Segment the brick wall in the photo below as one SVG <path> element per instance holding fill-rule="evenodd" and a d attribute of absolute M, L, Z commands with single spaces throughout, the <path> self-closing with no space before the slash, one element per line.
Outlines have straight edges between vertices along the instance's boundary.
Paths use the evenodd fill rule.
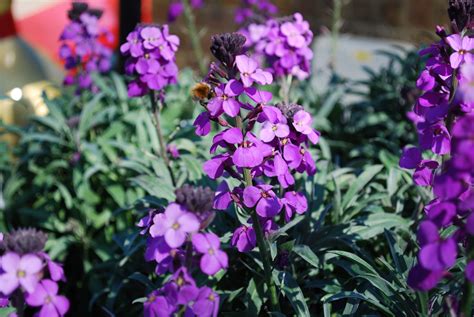
<path fill-rule="evenodd" d="M 382 37 L 409 41 L 415 43 L 426 43 L 433 39 L 433 30 L 437 24 L 447 25 L 448 21 L 446 12 L 448 0 L 345 0 L 350 2 L 344 6 L 342 14 L 344 23 L 341 31 L 366 36 Z M 207 51 L 210 35 L 223 32 L 234 31 L 236 26 L 233 21 L 233 14 L 240 1 L 236 0 L 204 0 L 206 4 L 204 8 L 196 12 L 197 21 L 200 27 L 204 29 L 203 45 Z M 282 15 L 287 15 L 297 11 L 302 13 L 311 24 L 314 32 L 319 33 L 330 27 L 332 23 L 332 6 L 333 0 L 273 0 L 279 8 Z M 180 35 L 182 39 L 182 49 L 179 58 L 180 64 L 189 63 L 192 52 L 185 36 L 183 36 L 184 21 L 182 17 L 171 27 L 172 31 Z M 169 0 L 155 0 L 154 11 L 155 20 L 159 22 L 165 22 Z"/>

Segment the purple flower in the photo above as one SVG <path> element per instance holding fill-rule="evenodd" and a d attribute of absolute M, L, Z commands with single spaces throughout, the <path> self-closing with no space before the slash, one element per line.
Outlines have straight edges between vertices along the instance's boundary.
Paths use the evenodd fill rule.
<path fill-rule="evenodd" d="M 293 144 L 288 143 L 284 148 L 283 155 L 284 159 L 288 162 L 289 167 L 296 169 L 300 172 L 306 170 L 309 175 L 314 175 L 316 171 L 315 163 L 309 151 L 307 151 L 303 146 L 299 147 Z"/>
<path fill-rule="evenodd" d="M 270 142 L 276 137 L 281 138 L 285 138 L 289 135 L 290 131 L 288 125 L 286 124 L 286 120 L 282 115 L 280 110 L 274 107 L 265 107 L 264 110 L 267 114 L 271 108 L 277 114 L 264 123 L 260 132 L 260 139 L 264 142 Z"/>
<path fill-rule="evenodd" d="M 224 251 L 220 250 L 220 241 L 218 237 L 214 233 L 200 234 L 194 234 L 192 239 L 193 245 L 197 251 L 203 254 L 200 261 L 200 266 L 202 271 L 208 275 L 212 275 L 216 274 L 219 270 L 224 269 L 228 267 L 228 259 L 227 255 Z"/>
<path fill-rule="evenodd" d="M 226 210 L 232 201 L 231 193 L 230 192 L 229 187 L 226 181 L 224 181 L 220 183 L 221 184 L 217 187 L 216 194 L 214 200 L 213 208 L 219 210 Z"/>
<path fill-rule="evenodd" d="M 241 76 L 241 80 L 245 88 L 252 86 L 253 83 L 256 82 L 263 85 L 271 84 L 273 80 L 273 76 L 268 72 L 262 70 L 258 68 L 258 63 L 251 58 L 245 55 L 238 55 L 235 59 L 237 67 L 239 71 Z"/>
<path fill-rule="evenodd" d="M 422 160 L 422 153 L 419 148 L 413 147 L 404 147 L 403 152 L 399 162 L 399 166 L 406 169 L 416 169 Z"/>
<path fill-rule="evenodd" d="M 121 46 L 121 52 L 124 56 L 128 57 L 125 63 L 125 72 L 134 79 L 128 85 L 128 93 L 130 97 L 142 96 L 146 94 L 150 91 L 160 91 L 166 86 L 177 82 L 178 67 L 175 62 L 175 53 L 179 45 L 179 37 L 169 34 L 169 29 L 167 25 L 162 26 L 150 25 L 151 26 L 139 25 L 127 36 L 127 42 Z"/>
<path fill-rule="evenodd" d="M 453 203 L 448 201 L 442 202 L 437 202 L 426 207 L 425 209 L 427 213 L 427 218 L 429 219 L 440 228 L 445 227 L 452 223 L 453 218 L 456 216 L 456 207 Z"/>
<path fill-rule="evenodd" d="M 296 130 L 297 131 L 303 134 L 308 136 L 309 140 L 314 144 L 318 143 L 319 139 L 319 134 L 315 132 L 315 131 L 312 127 L 312 123 L 313 121 L 310 114 L 304 110 L 300 110 L 294 115 L 293 120 L 293 125 Z"/>
<path fill-rule="evenodd" d="M 143 47 L 150 50 L 155 48 L 161 45 L 162 37 L 161 30 L 157 27 L 144 27 L 144 28 L 140 30 L 140 35 L 143 40 Z"/>
<path fill-rule="evenodd" d="M 216 96 L 209 102 L 208 107 L 209 111 L 212 116 L 219 116 L 224 112 L 231 117 L 234 117 L 238 115 L 240 111 L 241 103 L 237 100 L 241 93 L 245 90 L 244 89 L 241 83 L 235 80 L 231 80 L 226 84 L 215 88 L 215 92 Z"/>
<path fill-rule="evenodd" d="M 67 73 L 63 82 L 66 85 L 77 85 L 76 93 L 79 93 L 84 90 L 91 89 L 96 92 L 99 88 L 94 86 L 89 73 L 98 71 L 102 73 L 106 73 L 110 70 L 111 66 L 110 60 L 112 55 L 112 50 L 107 46 L 102 43 L 102 38 L 108 41 L 107 45 L 111 44 L 112 36 L 109 32 L 99 26 L 99 17 L 91 13 L 92 10 L 88 9 L 86 4 L 86 10 L 78 15 L 69 16 L 71 21 L 64 29 L 60 37 L 61 44 L 59 51 L 59 56 L 64 63 Z M 128 50 L 131 46 L 125 46 L 124 49 Z"/>
<path fill-rule="evenodd" d="M 167 152 L 170 153 L 172 158 L 176 159 L 180 157 L 180 154 L 178 149 L 176 145 L 172 144 L 168 144 L 167 147 Z"/>
<path fill-rule="evenodd" d="M 457 69 L 462 62 L 470 63 L 474 63 L 474 56 L 471 52 L 474 48 L 474 40 L 468 36 L 460 37 L 462 36 L 458 34 L 454 34 L 447 37 L 446 40 L 447 42 L 455 52 L 450 56 L 450 63 L 453 68 Z"/>
<path fill-rule="evenodd" d="M 211 126 L 208 112 L 202 112 L 195 120 L 193 124 L 196 128 L 195 133 L 199 136 L 205 136 L 210 133 Z"/>
<path fill-rule="evenodd" d="M 139 34 L 137 31 L 132 31 L 127 37 L 127 42 L 121 45 L 120 50 L 122 54 L 124 54 L 130 52 L 131 56 L 136 58 L 140 57 L 144 55 L 143 44 Z"/>
<path fill-rule="evenodd" d="M 308 208 L 307 198 L 301 193 L 295 191 L 285 192 L 284 198 L 281 200 L 283 205 L 285 208 L 285 220 L 288 221 L 291 219 L 294 213 L 302 214 L 306 212 Z"/>
<path fill-rule="evenodd" d="M 471 109 L 472 109 L 474 101 L 474 64 L 470 63 L 469 64 L 465 63 L 461 68 L 461 74 L 462 76 L 460 82 L 459 92 L 461 95 L 461 99 L 466 103 L 471 104 Z"/>
<path fill-rule="evenodd" d="M 449 239 L 434 242 L 426 245 L 421 248 L 419 255 L 419 260 L 421 265 L 426 269 L 433 271 L 443 271 L 448 269 L 455 264 L 457 255 L 457 246 L 455 240 L 452 238 L 447 238 Z"/>
<path fill-rule="evenodd" d="M 218 313 L 219 303 L 220 300 L 218 294 L 211 289 L 207 287 L 200 288 L 200 292 L 192 308 L 195 315 L 201 317 L 217 317 Z"/>
<path fill-rule="evenodd" d="M 306 43 L 305 37 L 303 35 L 305 30 L 298 29 L 298 25 L 291 22 L 286 22 L 281 25 L 280 29 L 282 34 L 287 38 L 288 45 L 292 47 L 298 48 L 302 48 Z"/>
<path fill-rule="evenodd" d="M 175 310 L 175 307 L 169 303 L 165 297 L 159 295 L 159 292 L 153 291 L 148 297 L 147 301 L 144 304 L 144 317 L 167 317 L 172 315 Z"/>
<path fill-rule="evenodd" d="M 254 249 L 256 245 L 256 237 L 255 230 L 251 227 L 246 226 L 242 225 L 235 230 L 232 237 L 231 242 L 232 246 L 237 247 L 238 251 L 244 253 L 248 252 Z"/>
<path fill-rule="evenodd" d="M 162 274 L 166 272 L 172 268 L 172 263 L 174 258 L 172 254 L 173 249 L 168 245 L 163 237 L 156 238 L 151 238 L 147 239 L 147 245 L 145 253 L 145 261 L 156 261 L 157 265 L 156 269 L 157 273 Z"/>
<path fill-rule="evenodd" d="M 469 261 L 467 265 L 466 264 L 465 273 L 466 277 L 470 282 L 474 283 L 474 261 Z"/>
<path fill-rule="evenodd" d="M 435 287 L 444 275 L 444 271 L 431 271 L 424 268 L 420 265 L 415 265 L 410 271 L 408 277 L 408 284 L 412 289 L 423 291 L 427 291 Z"/>
<path fill-rule="evenodd" d="M 282 204 L 272 189 L 272 186 L 268 185 L 259 185 L 255 186 L 249 186 L 244 189 L 243 196 L 243 200 L 245 207 L 252 208 L 256 206 L 256 213 L 262 217 L 272 217 L 279 213 L 282 208 Z"/>
<path fill-rule="evenodd" d="M 245 141 L 242 133 L 239 128 L 232 128 L 227 130 L 223 134 L 223 138 L 226 142 L 230 144 L 234 144 L 238 146 L 232 156 L 232 159 L 235 165 L 241 167 L 251 168 L 261 165 L 265 157 L 270 155 L 272 150 L 271 147 L 263 143 L 255 137 L 252 133 L 248 132 L 246 135 L 246 139 Z"/>
<path fill-rule="evenodd" d="M 58 285 L 51 280 L 45 279 L 40 282 L 36 287 L 33 293 L 27 295 L 26 300 L 27 304 L 34 307 L 42 306 L 38 316 L 41 317 L 49 317 L 64 316 L 69 309 L 69 302 L 67 298 L 58 294 Z"/>
<path fill-rule="evenodd" d="M 176 21 L 177 18 L 182 15 L 184 11 L 184 7 L 182 3 L 183 2 L 177 1 L 179 2 L 172 2 L 169 7 L 168 12 L 168 22 L 172 23 L 172 22 Z"/>
<path fill-rule="evenodd" d="M 223 155 L 218 155 L 214 157 L 210 160 L 204 163 L 203 168 L 204 172 L 212 179 L 215 179 L 223 175 L 224 169 L 226 165 L 230 162 L 231 158 L 228 154 L 221 154 Z"/>
<path fill-rule="evenodd" d="M 426 92 L 432 90 L 435 86 L 435 77 L 432 76 L 430 72 L 431 71 L 426 70 L 422 72 L 419 77 L 416 84 L 419 89 Z"/>
<path fill-rule="evenodd" d="M 150 233 L 152 237 L 164 236 L 166 243 L 172 248 L 179 248 L 185 241 L 188 233 L 193 233 L 198 231 L 200 226 L 200 222 L 194 214 L 188 212 L 181 206 L 175 203 L 171 203 L 166 209 L 164 213 L 156 215 L 153 220 L 154 224 L 150 228 Z"/>
<path fill-rule="evenodd" d="M 431 125 L 423 123 L 418 124 L 420 140 L 420 145 L 422 149 L 431 149 L 435 154 L 442 155 L 450 153 L 451 149 L 451 137 L 445 125 L 441 124 L 437 124 Z"/>
<path fill-rule="evenodd" d="M 27 254 L 20 257 L 18 254 L 9 252 L 1 257 L 1 267 L 4 273 L 0 274 L 0 292 L 6 295 L 9 295 L 20 286 L 28 293 L 32 293 L 37 285 L 39 280 L 38 274 L 42 269 L 42 262 L 39 257 L 31 254 Z"/>
<path fill-rule="evenodd" d="M 435 161 L 429 160 L 422 160 L 417 167 L 413 175 L 413 179 L 415 184 L 419 186 L 431 186 L 433 182 L 434 176 L 434 171 L 439 167 L 439 163 Z"/>

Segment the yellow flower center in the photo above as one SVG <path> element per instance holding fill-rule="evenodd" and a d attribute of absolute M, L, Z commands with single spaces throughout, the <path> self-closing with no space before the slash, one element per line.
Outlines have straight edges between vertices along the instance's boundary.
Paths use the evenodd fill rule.
<path fill-rule="evenodd" d="M 211 248 L 209 249 L 208 250 L 209 255 L 214 255 L 215 253 L 215 251 Z"/>
<path fill-rule="evenodd" d="M 176 222 L 172 225 L 172 227 L 175 231 L 176 230 L 180 228 L 180 224 Z"/>
<path fill-rule="evenodd" d="M 22 270 L 19 270 L 17 273 L 17 277 L 22 278 L 26 276 L 26 272 Z"/>

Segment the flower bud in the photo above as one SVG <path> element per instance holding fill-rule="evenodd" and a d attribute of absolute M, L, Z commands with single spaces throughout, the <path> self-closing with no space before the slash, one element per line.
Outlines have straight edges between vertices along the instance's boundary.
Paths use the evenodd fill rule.
<path fill-rule="evenodd" d="M 32 228 L 24 228 L 15 230 L 10 233 L 6 234 L 3 239 L 3 246 L 5 250 L 17 253 L 21 255 L 31 253 L 36 253 L 41 251 L 44 249 L 47 239 L 47 235 L 42 232 Z"/>

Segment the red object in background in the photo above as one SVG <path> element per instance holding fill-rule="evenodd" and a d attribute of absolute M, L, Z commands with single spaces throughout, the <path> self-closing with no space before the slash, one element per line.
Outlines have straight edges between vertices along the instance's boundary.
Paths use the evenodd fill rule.
<path fill-rule="evenodd" d="M 46 4 L 33 13 L 19 19 L 14 19 L 19 35 L 31 45 L 48 56 L 52 59 L 59 62 L 58 54 L 59 46 L 59 37 L 64 27 L 69 21 L 67 17 L 67 12 L 71 7 L 72 1 L 57 1 L 54 3 Z M 118 47 L 119 31 L 119 0 L 91 0 L 82 2 L 88 3 L 91 7 L 103 10 L 103 14 L 99 24 L 107 29 L 114 35 L 113 48 Z M 142 0 L 142 22 L 152 22 L 152 0 Z M 1 19 L 0 21 L 1 28 L 0 35 L 3 31 L 3 24 Z"/>
<path fill-rule="evenodd" d="M 0 14 L 0 27 L 1 25 L 0 32 L 0 38 L 3 38 L 11 36 L 16 34 L 16 30 L 14 20 L 11 11 L 7 11 L 7 12 Z"/>

